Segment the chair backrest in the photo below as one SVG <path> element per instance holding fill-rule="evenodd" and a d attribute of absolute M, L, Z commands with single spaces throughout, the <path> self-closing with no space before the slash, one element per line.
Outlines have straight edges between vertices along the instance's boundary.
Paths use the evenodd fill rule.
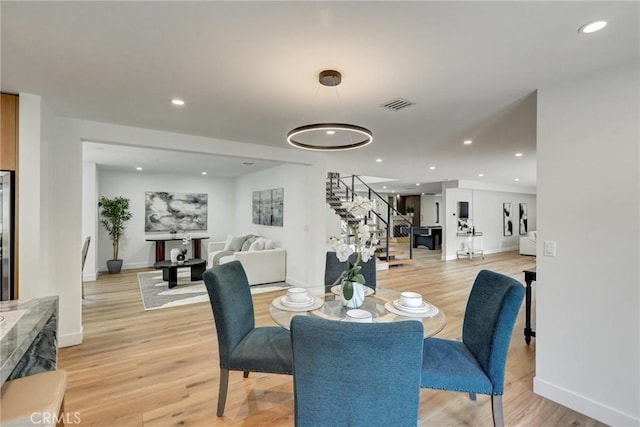
<path fill-rule="evenodd" d="M 492 382 L 495 394 L 502 394 L 508 349 L 512 333 L 525 292 L 524 286 L 514 279 L 504 275 L 486 270 L 482 270 L 476 278 L 467 303 L 463 325 L 462 340 L 478 361 Z"/>
<path fill-rule="evenodd" d="M 217 331 L 220 359 L 220 367 L 224 369 L 228 368 L 230 354 L 237 345 L 255 326 L 253 303 L 248 282 L 244 269 L 239 261 L 233 261 L 205 271 L 203 277 L 210 301 Z"/>
<path fill-rule="evenodd" d="M 359 323 L 341 322 L 305 316 L 294 316 L 291 323 L 291 333 L 294 369 L 295 426 L 299 427 L 308 426 L 409 426 L 416 426 L 418 420 L 423 341 L 423 326 L 421 322 L 411 320 L 407 321 L 380 323 Z"/>
<path fill-rule="evenodd" d="M 84 268 L 86 259 L 88 252 L 89 247 L 91 239 L 91 237 L 89 236 L 85 238 L 85 239 L 82 250 L 82 271 Z"/>
<path fill-rule="evenodd" d="M 325 287 L 330 287 L 336 284 L 339 284 L 341 274 L 348 268 L 348 262 L 340 262 L 336 256 L 335 251 L 328 251 L 326 254 L 325 269 Z M 371 257 L 366 263 L 361 263 L 361 268 L 360 272 L 365 278 L 365 285 L 374 289 L 376 288 L 376 270 L 375 257 Z M 356 256 L 357 255 L 353 254 L 350 257 L 349 262 L 355 262 Z"/>

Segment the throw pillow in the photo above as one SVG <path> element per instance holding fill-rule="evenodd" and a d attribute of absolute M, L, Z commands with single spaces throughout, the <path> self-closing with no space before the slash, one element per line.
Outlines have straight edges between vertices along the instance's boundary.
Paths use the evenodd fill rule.
<path fill-rule="evenodd" d="M 273 249 L 275 248 L 275 244 L 273 240 L 271 239 L 264 239 L 264 249 Z"/>
<path fill-rule="evenodd" d="M 257 236 L 252 235 L 248 235 L 246 240 L 245 241 L 242 246 L 241 251 L 248 251 L 251 245 L 251 244 L 255 242 L 257 238 Z"/>
<path fill-rule="evenodd" d="M 232 242 L 234 236 L 228 233 L 223 250 L 225 251 L 229 251 L 231 246 L 231 242 Z"/>
<path fill-rule="evenodd" d="M 248 250 L 251 251 L 260 251 L 264 249 L 264 239 L 256 239 L 250 246 Z"/>
<path fill-rule="evenodd" d="M 229 246 L 229 251 L 235 252 L 239 252 L 242 248 L 242 246 L 245 241 L 247 237 L 248 236 L 240 236 L 238 237 L 233 237 Z"/>

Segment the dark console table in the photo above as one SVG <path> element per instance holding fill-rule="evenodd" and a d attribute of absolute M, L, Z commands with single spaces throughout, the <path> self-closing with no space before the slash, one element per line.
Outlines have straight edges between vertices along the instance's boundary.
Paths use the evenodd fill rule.
<path fill-rule="evenodd" d="M 532 301 L 531 290 L 532 281 L 536 281 L 536 269 L 535 267 L 531 269 L 523 270 L 524 274 L 524 278 L 526 285 L 525 313 L 525 323 L 524 334 L 527 345 L 530 345 L 531 337 L 535 337 L 536 335 L 535 331 L 531 329 L 531 305 Z"/>
<path fill-rule="evenodd" d="M 177 286 L 177 272 L 178 268 L 186 267 L 190 267 L 190 280 L 193 281 L 201 280 L 206 267 L 206 261 L 202 259 L 198 259 L 194 258 L 194 259 L 187 260 L 180 264 L 178 263 L 173 263 L 169 260 L 161 261 L 155 263 L 154 268 L 163 269 L 163 280 L 168 282 L 168 289 Z"/>
<path fill-rule="evenodd" d="M 168 235 L 150 235 L 146 237 L 146 241 L 150 241 L 155 242 L 155 259 L 156 263 L 165 260 L 166 257 L 165 252 L 165 241 L 181 241 L 187 235 L 181 234 L 170 234 Z M 201 241 L 210 238 L 207 236 L 197 235 L 191 234 L 193 258 L 201 258 Z"/>

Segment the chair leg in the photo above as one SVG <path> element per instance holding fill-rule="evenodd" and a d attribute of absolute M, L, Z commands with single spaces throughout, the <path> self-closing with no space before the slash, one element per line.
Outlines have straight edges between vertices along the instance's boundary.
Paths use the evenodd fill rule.
<path fill-rule="evenodd" d="M 492 395 L 492 408 L 494 427 L 504 427 L 504 421 L 502 401 L 502 395 Z"/>
<path fill-rule="evenodd" d="M 243 377 L 246 378 L 250 377 L 249 376 L 249 372 L 251 371 L 244 371 L 243 373 Z"/>
<path fill-rule="evenodd" d="M 219 394 L 217 412 L 217 417 L 222 417 L 224 412 L 225 405 L 228 386 L 229 376 L 229 370 L 221 368 L 220 372 L 219 389 Z"/>
<path fill-rule="evenodd" d="M 471 393 L 467 393 L 469 394 L 469 398 L 473 401 L 476 401 L 477 398 L 476 393 L 469 392 Z"/>

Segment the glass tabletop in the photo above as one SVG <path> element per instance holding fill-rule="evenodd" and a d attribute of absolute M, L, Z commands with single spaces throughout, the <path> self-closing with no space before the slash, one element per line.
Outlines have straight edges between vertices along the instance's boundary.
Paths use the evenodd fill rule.
<path fill-rule="evenodd" d="M 373 314 L 373 322 L 390 322 L 412 320 L 422 321 L 424 329 L 425 338 L 435 335 L 441 331 L 446 324 L 446 317 L 442 310 L 438 309 L 438 313 L 431 317 L 425 317 L 419 318 L 400 315 L 390 312 L 385 308 L 385 304 L 400 298 L 400 292 L 389 288 L 382 288 L 378 287 L 373 295 L 367 296 L 364 303 L 359 309 L 365 310 Z M 319 287 L 307 288 L 310 294 L 324 298 L 324 304 L 318 309 L 310 311 L 291 311 L 280 309 L 271 304 L 269 310 L 272 319 L 280 326 L 289 329 L 291 320 L 295 315 L 312 316 L 338 321 L 345 319 L 347 308 L 343 306 L 340 296 L 330 292 L 325 294 L 325 287 Z M 286 291 L 277 294 L 279 299 L 286 294 Z M 433 306 L 438 308 L 430 302 L 425 301 Z"/>

